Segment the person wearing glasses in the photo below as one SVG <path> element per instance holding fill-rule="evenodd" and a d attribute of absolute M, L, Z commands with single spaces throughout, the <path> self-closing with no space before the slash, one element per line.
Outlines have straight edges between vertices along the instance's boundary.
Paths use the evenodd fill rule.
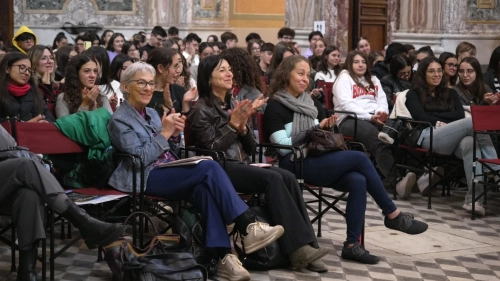
<path fill-rule="evenodd" d="M 439 56 L 439 60 L 442 65 L 443 65 L 444 77 L 446 79 L 448 88 L 451 88 L 457 85 L 458 77 L 458 60 L 455 54 L 448 52 L 444 52 Z"/>
<path fill-rule="evenodd" d="M 20 52 L 24 54 L 28 54 L 27 53 L 32 47 L 38 43 L 37 37 L 36 36 L 34 32 L 26 26 L 22 25 L 20 28 L 14 36 L 12 40 L 12 46 L 11 51 Z"/>
<path fill-rule="evenodd" d="M 84 54 L 80 54 L 72 58 L 69 62 L 66 69 L 65 84 L 65 92 L 58 95 L 56 105 L 56 114 L 58 118 L 78 112 L 85 111 L 91 111 L 103 107 L 107 109 L 112 115 L 112 110 L 107 97 L 101 93 L 99 86 L 96 82 L 98 78 L 98 71 L 97 60 Z M 94 47 L 98 49 L 102 47 Z"/>
<path fill-rule="evenodd" d="M 32 77 L 32 65 L 27 55 L 17 52 L 9 52 L 0 61 L 0 71 L 5 74 L 0 76 L 0 122 L 4 122 L 8 119 L 12 120 L 16 118 L 20 121 L 29 122 L 53 122 L 54 118 L 48 109 L 43 97 L 38 88 L 34 77 Z"/>
<path fill-rule="evenodd" d="M 390 65 L 390 73 L 382 78 L 380 82 L 385 93 L 387 98 L 387 102 L 389 107 L 389 111 L 392 112 L 394 105 L 394 97 L 396 93 L 404 91 L 410 89 L 411 85 L 410 81 L 411 71 L 411 63 L 408 57 L 404 55 L 397 55 L 392 58 Z"/>
<path fill-rule="evenodd" d="M 56 66 L 54 54 L 49 46 L 37 45 L 32 47 L 28 53 L 28 56 L 30 59 L 33 70 L 33 76 L 37 79 L 39 88 L 44 97 L 47 102 L 56 103 L 57 94 L 59 93 L 59 83 L 54 82 L 55 76 L 55 72 Z"/>
<path fill-rule="evenodd" d="M 160 26 L 155 26 L 151 32 L 149 40 L 147 44 L 139 49 L 140 56 L 141 60 L 146 61 L 148 53 L 157 47 L 162 47 L 164 41 L 167 36 L 167 32 Z"/>
<path fill-rule="evenodd" d="M 173 108 L 177 113 L 181 112 L 186 114 L 190 109 L 190 102 L 197 97 L 198 93 L 196 87 L 186 92 L 184 88 L 176 83 L 180 76 L 182 71 L 182 61 L 179 52 L 170 48 L 157 48 L 148 55 L 147 63 L 154 67 L 156 72 L 154 90 L 148 106 L 155 109 L 161 117 L 164 112 L 170 112 Z"/>
<path fill-rule="evenodd" d="M 261 51 L 261 47 L 264 42 L 262 40 L 258 39 L 251 39 L 247 44 L 247 50 L 254 60 L 257 61 L 260 59 Z"/>
<path fill-rule="evenodd" d="M 127 41 L 122 45 L 121 54 L 123 54 L 129 56 L 132 60 L 132 62 L 135 62 L 140 60 L 140 58 L 139 51 L 135 45 L 128 41 Z"/>
<path fill-rule="evenodd" d="M 278 41 L 283 42 L 292 42 L 295 36 L 295 30 L 292 29 L 288 27 L 282 27 L 278 32 Z"/>
<path fill-rule="evenodd" d="M 443 67 L 437 58 L 431 56 L 423 59 L 413 79 L 412 89 L 407 93 L 405 105 L 414 120 L 429 122 L 434 127 L 432 139 L 433 145 L 433 152 L 445 155 L 454 155 L 463 160 L 464 167 L 468 188 L 463 207 L 467 212 L 472 212 L 472 179 L 473 151 L 473 135 L 472 118 L 465 118 L 464 110 L 459 96 L 456 91 L 446 86 L 446 79 L 443 79 Z M 479 158 L 496 159 L 497 155 L 489 135 L 477 135 L 477 154 Z M 469 68 L 470 63 L 461 64 L 459 72 L 461 79 L 465 78 L 469 82 L 475 72 L 474 68 Z M 428 128 L 422 131 L 418 144 L 425 149 L 430 149 L 430 129 Z M 482 199 L 475 203 L 475 215 L 485 216 L 485 208 L 481 205 Z M 484 186 L 476 184 L 476 196 L 484 192 Z M 482 166 L 478 165 L 478 174 L 482 174 Z M 477 71 L 480 72 L 480 66 Z"/>

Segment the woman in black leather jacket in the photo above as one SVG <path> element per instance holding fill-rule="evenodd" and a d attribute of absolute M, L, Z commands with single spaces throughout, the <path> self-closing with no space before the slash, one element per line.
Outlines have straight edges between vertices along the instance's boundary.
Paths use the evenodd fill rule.
<path fill-rule="evenodd" d="M 250 161 L 250 155 L 255 151 L 256 143 L 252 130 L 249 125 L 250 116 L 268 100 L 260 96 L 252 102 L 248 100 L 237 101 L 230 92 L 233 87 L 233 74 L 227 61 L 220 56 L 208 56 L 200 62 L 197 80 L 200 98 L 191 111 L 188 118 L 192 137 L 196 146 L 207 149 L 224 151 L 228 160 L 227 165 L 227 173 L 237 192 L 246 193 L 264 193 L 273 222 L 281 225 L 286 229 L 283 235 L 278 241 L 282 252 L 288 254 L 293 267 L 297 270 L 307 267 L 310 271 L 325 272 L 329 269 L 321 262 L 320 258 L 327 254 L 328 250 L 319 248 L 307 211 L 298 182 L 293 174 L 285 170 L 275 167 L 264 168 L 251 166 Z"/>
<path fill-rule="evenodd" d="M 409 81 L 411 73 L 411 63 L 407 56 L 403 55 L 395 55 L 391 61 L 390 66 L 390 74 L 383 77 L 380 81 L 383 89 L 386 94 L 389 110 L 390 112 L 394 106 L 394 93 L 401 92 L 410 89 L 411 85 Z"/>

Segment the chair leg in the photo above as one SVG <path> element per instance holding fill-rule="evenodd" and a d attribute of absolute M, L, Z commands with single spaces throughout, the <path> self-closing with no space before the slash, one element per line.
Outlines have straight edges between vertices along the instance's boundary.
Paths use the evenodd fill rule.
<path fill-rule="evenodd" d="M 42 281 L 46 281 L 47 277 L 46 271 L 47 267 L 46 265 L 47 259 L 46 250 L 46 240 L 48 239 L 42 239 Z"/>
<path fill-rule="evenodd" d="M 322 206 L 323 192 L 323 188 L 321 187 L 319 187 L 319 194 L 318 211 L 318 228 L 317 237 L 322 237 L 321 229 L 322 219 Z"/>
<path fill-rule="evenodd" d="M 15 258 L 16 254 L 16 246 L 15 242 L 16 236 L 15 230 L 16 232 L 15 226 L 13 222 L 11 222 L 11 272 L 15 272 L 17 271 L 16 266 L 16 262 Z"/>
<path fill-rule="evenodd" d="M 60 224 L 61 222 L 61 228 L 60 239 L 63 240 L 66 238 L 65 231 L 65 221 L 61 216 Z"/>

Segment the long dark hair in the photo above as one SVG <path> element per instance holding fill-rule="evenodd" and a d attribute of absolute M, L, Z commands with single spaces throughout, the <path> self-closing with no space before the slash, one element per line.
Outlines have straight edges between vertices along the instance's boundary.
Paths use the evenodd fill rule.
<path fill-rule="evenodd" d="M 340 51 L 337 47 L 332 45 L 328 45 L 325 49 L 321 57 L 320 63 L 318 65 L 317 71 L 320 72 L 324 73 L 326 75 L 330 75 L 328 61 L 328 56 L 334 51 Z M 337 77 L 342 68 L 340 64 L 340 59 L 339 62 L 333 69 L 335 74 Z"/>
<path fill-rule="evenodd" d="M 286 42 L 278 42 L 275 46 L 273 51 L 273 55 L 270 64 L 268 68 L 267 73 L 271 72 L 279 66 L 283 59 L 283 57 L 284 53 L 288 51 L 292 53 L 292 54 L 296 54 L 296 49 Z"/>
<path fill-rule="evenodd" d="M 420 62 L 417 70 L 414 75 L 412 82 L 412 89 L 414 89 L 418 92 L 421 103 L 423 107 L 426 111 L 449 111 L 453 110 L 454 106 L 454 99 L 450 93 L 449 89 L 447 87 L 447 83 L 446 79 L 442 79 L 439 85 L 435 87 L 434 95 L 434 99 L 431 99 L 431 93 L 426 81 L 426 76 L 427 70 L 430 64 L 434 62 L 439 64 L 442 68 L 441 64 L 437 58 L 433 56 L 430 56 L 425 58 Z"/>
<path fill-rule="evenodd" d="M 6 73 L 7 68 L 11 68 L 12 72 L 12 65 L 21 60 L 25 59 L 29 60 L 28 56 L 19 52 L 10 52 L 5 54 L 0 61 L 0 116 L 5 117 L 7 116 L 7 112 L 9 112 L 9 105 L 10 94 L 8 90 L 8 85 L 10 82 L 10 77 L 8 73 Z M 32 76 L 29 77 L 28 83 L 34 95 L 34 109 L 35 115 L 43 114 L 45 101 L 44 102 L 42 93 L 39 91 L 38 86 L 36 79 Z"/>
<path fill-rule="evenodd" d="M 221 65 L 224 60 L 221 55 L 213 55 L 207 57 L 200 61 L 200 63 L 198 67 L 197 86 L 200 99 L 203 99 L 207 105 L 211 107 L 215 105 L 216 97 L 213 95 L 210 83 L 212 73 L 217 67 Z M 230 96 L 231 89 L 226 93 L 225 101 L 228 105 L 230 103 L 231 95 Z"/>
<path fill-rule="evenodd" d="M 370 64 L 369 64 L 367 55 L 363 52 L 359 51 L 352 51 L 350 52 L 349 52 L 344 65 L 344 69 L 346 69 L 351 77 L 358 86 L 363 89 L 366 89 L 366 86 L 362 84 L 359 80 L 358 76 L 355 74 L 353 66 L 355 56 L 358 55 L 362 57 L 365 61 L 366 66 L 366 70 L 363 76 L 368 84 L 369 84 L 369 88 L 374 90 L 375 94 L 376 95 L 377 95 L 377 91 L 376 92 L 375 87 L 372 81 L 371 68 Z M 379 89 L 377 90 L 382 90 L 383 89 Z"/>
<path fill-rule="evenodd" d="M 465 57 L 460 63 L 458 69 L 459 69 L 463 62 L 470 64 L 473 68 L 476 74 L 476 78 L 474 82 L 467 88 L 460 79 L 459 83 L 457 85 L 461 90 L 472 95 L 472 99 L 475 104 L 478 104 L 482 102 L 484 98 L 484 94 L 486 93 L 486 88 L 484 82 L 483 75 L 481 70 L 481 66 L 478 60 L 474 57 Z"/>
<path fill-rule="evenodd" d="M 113 44 L 114 40 L 118 37 L 122 37 L 125 43 L 125 36 L 121 33 L 113 33 L 113 34 L 109 40 L 107 44 L 106 49 L 108 51 L 116 52 L 113 46 Z"/>
<path fill-rule="evenodd" d="M 100 77 L 96 81 L 96 85 L 105 85 L 104 90 L 107 94 L 107 92 L 112 91 L 111 82 L 109 77 L 110 73 L 109 68 L 110 70 L 110 65 L 109 56 L 107 52 L 103 47 L 99 46 L 93 46 L 82 53 L 95 59 L 99 66 L 100 64 L 101 70 Z"/>
<path fill-rule="evenodd" d="M 411 67 L 411 63 L 409 59 L 406 55 L 400 54 L 393 56 L 390 63 L 390 73 L 393 78 L 399 79 L 398 74 L 398 72 L 409 66 Z"/>
<path fill-rule="evenodd" d="M 247 85 L 260 91 L 261 86 L 259 70 L 256 63 L 248 52 L 241 48 L 231 48 L 223 51 L 221 54 L 222 59 L 224 59 L 230 64 L 233 74 L 233 83 L 240 87 Z"/>
<path fill-rule="evenodd" d="M 58 50 L 55 55 L 56 57 L 57 69 L 59 70 L 60 74 L 64 76 L 65 74 L 65 70 L 69 60 L 69 58 L 71 51 L 75 51 L 76 53 L 75 47 L 70 45 L 66 45 L 58 49 Z"/>
<path fill-rule="evenodd" d="M 56 44 L 56 43 L 61 41 L 63 39 L 67 39 L 67 38 L 64 32 L 59 32 L 56 36 L 53 42 L 52 49 L 54 50 L 58 48 Z"/>
<path fill-rule="evenodd" d="M 500 46 L 499 46 L 495 48 L 491 55 L 488 66 L 488 71 L 492 71 L 494 72 L 496 77 L 499 77 L 500 71 Z"/>
<path fill-rule="evenodd" d="M 441 64 L 443 68 L 443 71 L 445 70 L 444 69 L 446 62 L 449 58 L 453 58 L 457 59 L 457 56 L 454 54 L 450 52 L 443 52 L 439 57 L 439 61 Z M 450 85 L 454 86 L 455 85 L 457 84 L 458 74 L 458 69 L 457 67 L 457 71 L 453 77 L 446 78 L 449 79 Z M 443 76 L 445 76 L 444 73 L 444 71 L 443 74 Z"/>
<path fill-rule="evenodd" d="M 124 54 L 118 54 L 113 60 L 110 66 L 110 80 L 113 80 L 120 81 L 120 77 L 124 63 L 128 61 L 132 62 L 132 59 L 128 56 Z"/>
<path fill-rule="evenodd" d="M 103 45 L 107 42 L 105 42 L 105 38 L 107 34 L 108 33 L 110 32 L 114 33 L 114 31 L 110 30 L 106 30 L 102 33 L 101 37 L 100 42 L 101 40 L 100 44 Z"/>
<path fill-rule="evenodd" d="M 177 54 L 178 54 L 177 50 L 175 50 L 171 48 L 155 48 L 148 54 L 147 63 L 154 67 L 157 72 L 157 76 L 159 74 L 158 69 L 158 65 L 162 65 L 163 67 L 168 69 L 174 62 L 173 61 L 173 57 Z"/>
<path fill-rule="evenodd" d="M 83 65 L 91 61 L 97 64 L 97 60 L 93 57 L 88 56 L 87 54 L 81 54 L 72 58 L 69 62 L 67 66 L 65 78 L 65 90 L 63 99 L 68 105 L 71 114 L 76 112 L 83 101 L 82 92 L 84 87 L 79 78 L 79 72 Z M 102 107 L 102 102 L 99 96 L 96 100 L 98 108 Z"/>

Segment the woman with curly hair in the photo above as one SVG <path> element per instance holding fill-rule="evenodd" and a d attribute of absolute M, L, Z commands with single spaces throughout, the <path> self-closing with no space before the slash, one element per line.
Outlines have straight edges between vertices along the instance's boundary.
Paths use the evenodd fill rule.
<path fill-rule="evenodd" d="M 247 99 L 253 102 L 261 93 L 261 86 L 259 70 L 258 71 L 257 65 L 249 53 L 240 48 L 231 48 L 223 51 L 221 54 L 222 59 L 226 60 L 230 64 L 233 75 L 233 94 L 239 102 Z M 264 104 L 262 111 L 265 109 Z"/>
<path fill-rule="evenodd" d="M 86 55 L 82 54 L 74 57 L 69 63 L 66 70 L 65 83 L 65 92 L 58 95 L 56 106 L 56 114 L 58 118 L 81 111 L 91 111 L 103 107 L 112 113 L 108 98 L 100 93 L 99 87 L 96 83 L 98 76 L 97 60 Z"/>

